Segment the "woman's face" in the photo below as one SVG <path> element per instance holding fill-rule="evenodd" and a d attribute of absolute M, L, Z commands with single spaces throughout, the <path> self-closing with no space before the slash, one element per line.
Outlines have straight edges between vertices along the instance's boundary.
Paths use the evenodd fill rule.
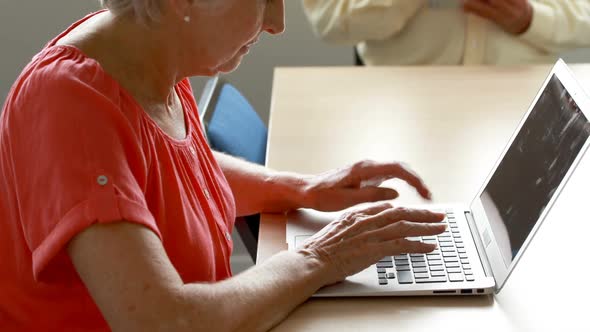
<path fill-rule="evenodd" d="M 248 53 L 251 46 L 258 41 L 260 34 L 265 31 L 272 34 L 278 34 L 284 32 L 284 0 L 197 0 L 194 5 L 190 7 L 190 22 L 186 23 L 183 29 L 186 33 L 183 39 L 189 41 L 187 56 L 191 58 L 186 60 L 192 75 L 211 75 L 221 72 L 230 72 L 237 68 L 243 56 Z"/>

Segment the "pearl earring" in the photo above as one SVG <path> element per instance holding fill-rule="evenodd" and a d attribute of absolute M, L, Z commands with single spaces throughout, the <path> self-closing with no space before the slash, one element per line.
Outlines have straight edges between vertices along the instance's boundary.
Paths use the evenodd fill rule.
<path fill-rule="evenodd" d="M 191 22 L 190 21 L 190 16 L 186 15 L 185 17 L 184 15 L 184 21 L 187 23 Z"/>

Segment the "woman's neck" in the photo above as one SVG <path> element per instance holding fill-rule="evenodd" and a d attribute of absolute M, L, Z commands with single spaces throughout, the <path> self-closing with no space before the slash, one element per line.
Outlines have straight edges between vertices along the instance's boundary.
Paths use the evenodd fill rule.
<path fill-rule="evenodd" d="M 116 17 L 107 11 L 96 16 L 83 23 L 57 43 L 73 45 L 77 47 L 88 56 L 98 61 L 104 70 L 116 80 L 142 104 L 159 105 L 168 105 L 173 98 L 174 86 L 184 77 L 179 68 L 180 60 L 180 55 L 173 38 L 175 34 L 169 30 L 174 28 L 163 24 L 156 29 L 149 28 L 136 22 L 133 17 L 127 16 Z"/>

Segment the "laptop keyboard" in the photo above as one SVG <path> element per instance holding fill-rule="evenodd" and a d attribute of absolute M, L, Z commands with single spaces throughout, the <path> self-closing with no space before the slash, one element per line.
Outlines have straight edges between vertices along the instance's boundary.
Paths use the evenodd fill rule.
<path fill-rule="evenodd" d="M 460 233 L 455 217 L 452 211 L 446 211 L 447 217 L 443 222 L 448 224 L 447 230 L 443 233 L 436 236 L 413 237 L 407 239 L 416 241 L 420 240 L 426 243 L 438 244 L 438 248 L 433 252 L 426 254 L 402 254 L 394 256 L 387 256 L 383 258 L 376 264 L 378 280 L 380 285 L 385 285 L 396 280 L 400 284 L 415 284 L 473 281 L 474 277 Z"/>

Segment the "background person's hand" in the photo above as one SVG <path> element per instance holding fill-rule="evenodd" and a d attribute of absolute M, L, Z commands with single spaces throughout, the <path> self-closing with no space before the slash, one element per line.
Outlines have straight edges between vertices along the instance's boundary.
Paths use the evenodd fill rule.
<path fill-rule="evenodd" d="M 378 187 L 384 181 L 396 178 L 404 181 L 415 188 L 423 198 L 430 199 L 431 193 L 420 178 L 409 168 L 398 162 L 378 162 L 365 160 L 343 168 L 329 171 L 324 173 L 306 178 L 304 187 L 305 207 L 323 211 L 334 211 L 341 210 L 360 203 L 394 199 L 400 195 L 394 189 Z"/>
<path fill-rule="evenodd" d="M 404 253 L 428 253 L 435 249 L 437 245 L 404 239 L 408 237 L 436 235 L 445 231 L 447 224 L 436 223 L 444 219 L 444 214 L 431 212 L 426 210 L 416 210 L 404 208 L 394 208 L 388 203 L 381 203 L 344 214 L 337 220 L 332 222 L 306 241 L 299 251 L 305 254 L 315 256 L 325 269 L 326 285 L 335 283 L 344 280 L 347 276 L 357 273 L 386 256 Z"/>
<path fill-rule="evenodd" d="M 528 0 L 464 0 L 463 7 L 466 12 L 474 14 L 489 20 L 497 24 L 503 29 L 511 34 L 518 35 L 527 31 L 533 19 L 533 9 Z"/>

